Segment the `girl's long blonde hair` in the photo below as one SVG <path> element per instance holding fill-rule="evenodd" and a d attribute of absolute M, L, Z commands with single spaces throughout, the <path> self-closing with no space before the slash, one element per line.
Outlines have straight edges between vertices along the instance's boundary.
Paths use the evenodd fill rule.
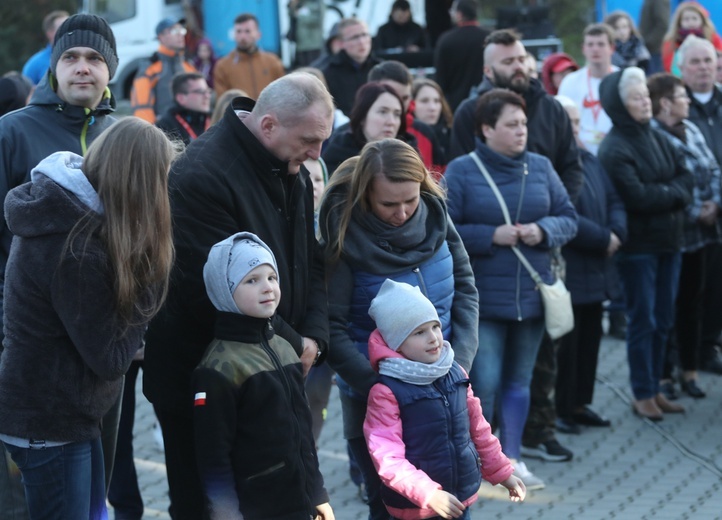
<path fill-rule="evenodd" d="M 103 132 L 88 149 L 82 168 L 84 173 L 95 189 L 104 207 L 104 213 L 98 218 L 82 219 L 70 233 L 65 245 L 73 252 L 73 241 L 81 232 L 89 236 L 96 231 L 106 248 L 114 280 L 116 311 L 128 327 L 149 321 L 159 310 L 165 298 L 174 257 L 168 189 L 168 171 L 178 149 L 158 128 L 138 118 L 126 117 Z M 149 289 L 153 289 L 151 299 L 144 297 Z"/>
<path fill-rule="evenodd" d="M 331 253 L 330 258 L 336 262 L 341 256 L 346 233 L 350 224 L 354 208 L 358 207 L 364 212 L 370 212 L 369 193 L 372 188 L 374 177 L 382 175 L 391 182 L 406 182 L 411 181 L 419 183 L 421 194 L 428 194 L 445 199 L 445 193 L 429 173 L 418 154 L 411 146 L 400 140 L 393 138 L 388 138 L 366 144 L 362 150 L 360 156 L 348 159 L 339 166 L 331 178 L 325 192 L 321 204 L 322 208 L 325 202 L 332 205 L 325 214 L 327 220 L 338 220 L 337 233 L 333 236 L 327 235 L 329 242 L 327 246 Z M 333 202 L 330 194 L 340 191 L 346 195 Z M 321 223 L 327 230 L 332 228 L 329 221 Z M 339 190 L 342 185 L 345 189 Z"/>

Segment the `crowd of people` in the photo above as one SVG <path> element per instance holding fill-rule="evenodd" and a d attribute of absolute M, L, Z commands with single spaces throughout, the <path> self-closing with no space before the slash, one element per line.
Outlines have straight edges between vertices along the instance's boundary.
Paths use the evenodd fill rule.
<path fill-rule="evenodd" d="M 470 518 L 481 480 L 504 486 L 513 502 L 545 486 L 529 459 L 561 462 L 575 456 L 556 436 L 612 424 L 593 409 L 594 383 L 603 329 L 626 340 L 633 414 L 655 422 L 686 411 L 678 397 L 705 398 L 698 371 L 721 373 L 722 232 L 720 39 L 706 10 L 695 1 L 684 1 L 670 14 L 668 2 L 644 2 L 638 30 L 630 13 L 615 12 L 583 29 L 582 63 L 561 52 L 534 58 L 516 30 L 480 28 L 474 0 L 455 0 L 450 9 L 456 27 L 433 37 L 412 20 L 409 1 L 398 0 L 373 40 L 365 21 L 344 17 L 324 40 L 316 20 L 324 3 L 291 0 L 292 39 L 298 46 L 293 70 L 286 71 L 277 55 L 259 50 L 259 20 L 248 12 L 233 18 L 234 51 L 220 58 L 203 38 L 187 57 L 184 20 L 163 19 L 155 27 L 160 47 L 139 69 L 131 91 L 131 116 L 113 117 L 116 101 L 108 86 L 119 64 L 114 33 L 100 16 L 53 11 L 42 22 L 49 43 L 22 71 L 1 78 L 0 191 L 5 201 L 0 239 L 0 312 L 3 317 L 0 359 L 0 518 L 108 518 L 108 502 L 118 520 L 143 518 L 143 504 L 133 460 L 135 388 L 139 372 L 162 434 L 172 519 L 343 518 L 325 487 L 316 450 L 333 384 L 338 387 L 351 477 L 373 520 L 400 518 Z M 559 339 L 546 332 L 545 305 L 537 286 L 565 280 L 575 327 Z M 401 61 L 379 58 L 382 51 L 435 53 L 436 77 L 418 77 Z"/>

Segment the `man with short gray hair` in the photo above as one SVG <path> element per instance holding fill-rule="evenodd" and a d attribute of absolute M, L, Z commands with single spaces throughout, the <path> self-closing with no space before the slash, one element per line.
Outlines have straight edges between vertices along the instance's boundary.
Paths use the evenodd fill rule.
<path fill-rule="evenodd" d="M 153 404 L 163 432 L 172 516 L 176 520 L 204 518 L 204 497 L 196 464 L 192 415 L 191 375 L 213 337 L 217 312 L 207 296 L 203 279 L 203 268 L 212 245 L 240 231 L 252 232 L 267 244 L 276 256 L 282 298 L 276 314 L 270 322 L 276 332 L 294 347 L 306 371 L 324 357 L 328 343 L 328 318 L 322 255 L 314 234 L 313 189 L 303 161 L 319 158 L 322 144 L 332 133 L 333 101 L 322 83 L 309 73 L 294 73 L 273 81 L 261 93 L 257 102 L 247 98 L 234 98 L 220 121 L 192 142 L 172 167 L 169 178 L 176 261 L 165 307 L 150 325 L 146 338 L 144 393 Z"/>
<path fill-rule="evenodd" d="M 690 34 L 677 51 L 677 64 L 680 69 L 690 99 L 689 120 L 699 127 L 703 134 L 718 163 L 722 164 L 722 92 L 715 84 L 717 54 L 712 42 Z M 703 308 L 700 369 L 722 375 L 722 353 L 716 344 L 722 331 L 722 323 L 719 319 L 722 308 L 722 272 L 718 269 L 707 270 Z M 706 261 L 709 266 L 722 264 L 722 244 L 709 244 L 706 249 Z"/>

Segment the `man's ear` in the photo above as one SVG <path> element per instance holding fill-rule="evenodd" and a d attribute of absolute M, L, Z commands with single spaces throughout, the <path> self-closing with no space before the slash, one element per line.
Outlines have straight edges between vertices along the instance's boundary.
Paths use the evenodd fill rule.
<path fill-rule="evenodd" d="M 279 124 L 276 118 L 273 114 L 266 114 L 261 118 L 259 126 L 262 134 L 266 139 L 270 139 L 275 132 L 279 125 Z"/>

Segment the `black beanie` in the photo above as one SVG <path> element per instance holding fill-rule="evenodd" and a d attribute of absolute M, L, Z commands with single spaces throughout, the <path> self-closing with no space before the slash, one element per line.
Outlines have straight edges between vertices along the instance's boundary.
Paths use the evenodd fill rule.
<path fill-rule="evenodd" d="M 55 35 L 50 62 L 51 71 L 55 75 L 58 60 L 65 50 L 75 47 L 86 47 L 94 49 L 102 55 L 108 67 L 110 79 L 114 76 L 118 63 L 115 37 L 108 23 L 102 18 L 96 15 L 88 14 L 76 14 L 66 19 L 58 29 Z"/>

